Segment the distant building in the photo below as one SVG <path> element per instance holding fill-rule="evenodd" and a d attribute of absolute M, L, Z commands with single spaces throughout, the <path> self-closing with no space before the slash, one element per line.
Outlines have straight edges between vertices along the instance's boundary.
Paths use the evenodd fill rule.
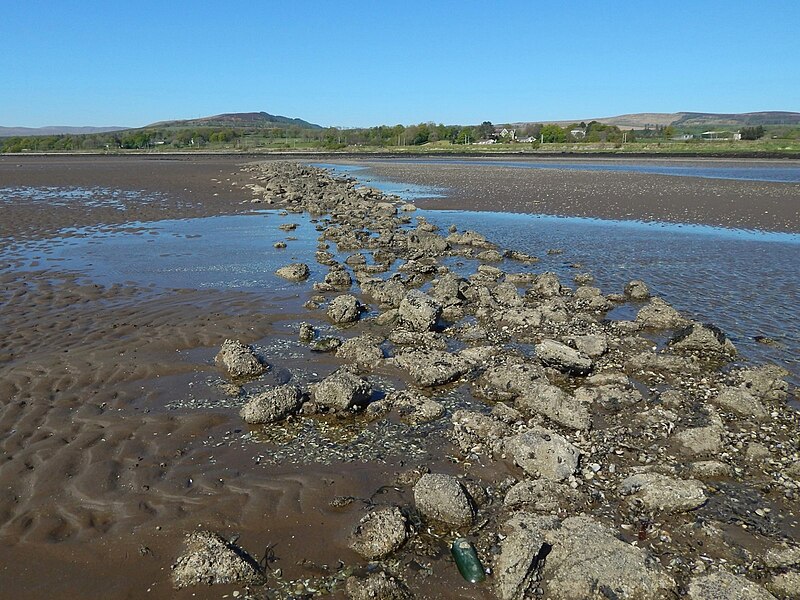
<path fill-rule="evenodd" d="M 521 143 L 531 143 L 536 142 L 538 138 L 531 136 L 523 138 L 517 140 Z"/>
<path fill-rule="evenodd" d="M 677 141 L 685 141 L 693 139 L 695 137 L 691 134 L 685 133 L 686 134 L 682 134 L 671 137 L 670 140 Z"/>
<path fill-rule="evenodd" d="M 576 139 L 584 139 L 586 135 L 586 130 L 585 130 L 581 128 L 571 129 L 570 134 L 571 136 Z"/>
<path fill-rule="evenodd" d="M 499 132 L 499 136 L 505 139 L 516 140 L 516 129 L 511 129 L 504 128 Z"/>
<path fill-rule="evenodd" d="M 486 145 L 493 144 L 497 143 L 497 140 L 493 139 L 488 139 L 486 140 L 482 140 L 475 143 L 478 145 Z"/>
<path fill-rule="evenodd" d="M 735 137 L 731 132 L 727 131 L 707 131 L 700 134 L 702 139 L 712 140 L 723 139 L 731 139 Z"/>

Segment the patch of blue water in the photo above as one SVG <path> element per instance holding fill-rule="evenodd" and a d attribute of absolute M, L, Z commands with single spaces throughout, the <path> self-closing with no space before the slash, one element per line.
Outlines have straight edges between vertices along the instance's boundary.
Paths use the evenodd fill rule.
<path fill-rule="evenodd" d="M 503 266 L 507 270 L 536 272 L 555 271 L 566 285 L 578 273 L 590 272 L 603 293 L 622 292 L 625 284 L 632 279 L 641 279 L 648 283 L 654 295 L 659 295 L 680 310 L 698 320 L 717 324 L 728 334 L 746 358 L 780 364 L 793 372 L 795 383 L 800 382 L 800 269 L 800 235 L 733 230 L 718 228 L 501 213 L 427 210 L 417 213 L 444 230 L 454 223 L 459 230 L 472 229 L 505 248 L 519 250 L 540 257 L 541 261 L 532 265 L 509 263 Z M 776 345 L 765 345 L 755 341 L 756 335 L 775 339 Z M 548 254 L 548 249 L 562 252 Z"/>
<path fill-rule="evenodd" d="M 366 166 L 319 163 L 312 163 L 312 166 L 328 169 L 333 176 L 350 176 L 356 178 L 360 184 L 375 188 L 388 195 L 393 195 L 408 201 L 412 201 L 421 198 L 440 198 L 445 196 L 444 190 L 435 187 L 399 182 L 390 181 L 376 177 L 370 174 Z"/>
<path fill-rule="evenodd" d="M 697 164 L 670 164 L 625 160 L 603 161 L 602 159 L 580 160 L 522 159 L 516 160 L 483 160 L 479 159 L 461 160 L 457 159 L 399 158 L 390 160 L 393 163 L 428 164 L 454 164 L 532 169 L 553 169 L 587 171 L 604 171 L 627 172 L 685 177 L 791 183 L 800 183 L 800 166 L 796 162 L 765 165 L 759 162 L 743 162 L 739 164 L 726 163 L 721 165 Z M 381 162 L 380 158 L 372 162 Z"/>

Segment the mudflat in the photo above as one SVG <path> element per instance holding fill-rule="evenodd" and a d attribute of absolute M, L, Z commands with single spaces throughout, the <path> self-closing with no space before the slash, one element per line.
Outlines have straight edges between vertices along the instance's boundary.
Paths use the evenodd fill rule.
<path fill-rule="evenodd" d="M 378 177 L 446 189 L 446 197 L 419 201 L 420 207 L 431 208 L 526 213 L 622 220 L 657 221 L 672 223 L 685 223 L 780 232 L 800 232 L 800 183 L 748 181 L 660 175 L 615 171 L 581 171 L 555 167 L 531 169 L 487 164 L 486 158 L 469 165 L 469 159 L 456 161 L 348 161 L 349 164 L 364 164 Z M 697 161 L 662 161 L 658 164 L 697 165 Z M 508 163 L 514 159 L 502 158 L 496 161 Z M 576 164 L 598 164 L 583 160 Z"/>
<path fill-rule="evenodd" d="M 310 281 L 277 291 L 189 288 L 95 281 L 80 272 L 13 259 L 4 260 L 0 278 L 0 588 L 8 597 L 217 598 L 228 595 L 289 598 L 331 589 L 341 598 L 346 578 L 368 576 L 367 561 L 353 550 L 350 534 L 366 513 L 391 506 L 403 506 L 410 541 L 379 568 L 397 574 L 421 598 L 484 598 L 514 585 L 535 589 L 534 573 L 557 582 L 566 573 L 564 548 L 581 549 L 581 534 L 602 545 L 618 543 L 608 527 L 654 556 L 645 562 L 654 583 L 677 591 L 690 583 L 707 557 L 728 562 L 761 584 L 785 567 L 753 567 L 753 557 L 797 540 L 798 415 L 786 405 L 787 388 L 779 370 L 740 369 L 724 374 L 678 349 L 663 355 L 650 350 L 670 337 L 642 325 L 687 324 L 658 303 L 643 320 L 616 325 L 603 320 L 612 304 L 645 307 L 645 296 L 602 294 L 587 284 L 574 293 L 534 269 L 511 278 L 532 257 L 497 258 L 492 243 L 459 231 L 450 237 L 392 208 L 389 199 L 306 168 L 236 157 L 1 157 L 0 161 L 1 253 L 10 257 L 28 242 L 62 244 L 90 229 L 161 220 L 245 213 L 267 207 L 279 209 L 268 217 L 286 224 L 284 236 L 262 250 L 294 263 L 295 220 L 307 213 L 321 243 Z M 694 207 L 683 221 L 797 232 L 797 208 L 774 221 L 757 219 L 798 197 L 794 184 L 678 181 L 646 175 L 511 171 L 504 167 L 369 164 L 382 177 L 450 188 L 452 196 L 419 203 L 432 206 L 622 218 L 657 218 L 666 203 L 673 218 Z M 476 518 L 469 533 L 496 577 L 477 587 L 463 581 L 449 557 L 448 546 L 462 526 L 439 527 L 415 509 L 415 485 L 426 471 L 455 476 Z M 267 425 L 247 425 L 238 412 L 254 395 L 291 383 L 307 390 L 344 365 L 370 380 L 372 408 L 341 414 L 306 400 L 300 413 Z M 209 529 L 248 551 L 267 575 L 267 590 L 232 584 L 174 589 L 170 567 L 181 553 L 185 533 Z M 542 483 L 524 457 L 542 425 L 561 432 L 584 458 L 561 480 Z M 542 573 L 534 551 L 520 581 L 510 581 L 499 565 L 525 558 L 525 544 L 514 550 L 521 505 L 556 551 Z M 227 338 L 251 345 L 270 369 L 250 380 L 231 379 L 214 359 Z M 363 347 L 379 354 L 358 367 L 351 355 L 323 352 L 299 338 L 301 321 L 309 322 L 318 340 L 362 338 Z M 573 409 L 539 410 L 512 385 L 532 379 L 556 404 L 582 398 Z M 354 293 L 364 305 L 354 324 L 330 321 L 332 299 Z M 689 496 L 666 510 L 646 506 L 648 484 L 655 495 L 679 481 Z M 747 381 L 754 385 L 751 416 L 708 402 L 725 391 L 735 402 Z M 484 251 L 482 268 L 462 280 L 442 269 L 442 256 L 473 260 Z M 713 332 L 698 328 L 695 336 L 722 356 L 730 351 Z M 445 281 L 436 301 L 413 292 L 435 277 Z M 533 357 L 527 347 L 558 338 L 592 353 L 592 361 L 559 343 L 544 344 Z M 406 301 L 411 332 L 397 324 L 401 293 Z M 709 199 L 724 188 L 734 217 Z M 391 271 L 400 292 L 372 279 Z M 627 181 L 637 201 L 613 190 Z M 411 399 L 393 393 L 407 388 L 422 393 Z M 551 530 L 554 516 L 565 523 L 562 533 Z M 697 207 L 692 183 L 705 190 Z M 20 198 L 7 189 L 36 188 Z M 584 378 L 591 367 L 599 377 L 591 384 Z M 356 282 L 338 283 L 345 270 Z"/>

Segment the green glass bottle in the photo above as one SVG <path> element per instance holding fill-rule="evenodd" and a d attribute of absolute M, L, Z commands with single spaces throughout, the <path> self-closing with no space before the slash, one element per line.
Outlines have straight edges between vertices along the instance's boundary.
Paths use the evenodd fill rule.
<path fill-rule="evenodd" d="M 452 554 L 460 573 L 464 579 L 472 583 L 477 583 L 485 580 L 485 572 L 482 564 L 472 543 L 466 538 L 461 537 L 453 541 L 451 549 Z"/>

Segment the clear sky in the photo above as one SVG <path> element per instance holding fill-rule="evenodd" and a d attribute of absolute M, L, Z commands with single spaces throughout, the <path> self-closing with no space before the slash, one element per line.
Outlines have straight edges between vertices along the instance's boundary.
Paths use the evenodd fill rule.
<path fill-rule="evenodd" d="M 37 126 L 53 125 L 140 126 L 159 120 L 200 117 L 226 112 L 263 111 L 307 120 L 326 126 L 364 126 L 431 121 L 456 124 L 577 119 L 640 112 L 800 110 L 800 0 L 626 0 L 502 1 L 478 0 L 260 1 L 104 0 L 0 0 L 0 126 Z"/>

